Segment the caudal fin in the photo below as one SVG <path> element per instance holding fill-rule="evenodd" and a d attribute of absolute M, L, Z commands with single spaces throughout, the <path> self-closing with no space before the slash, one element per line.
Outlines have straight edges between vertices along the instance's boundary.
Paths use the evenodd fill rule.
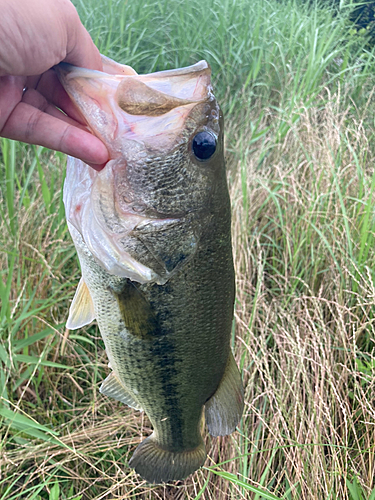
<path fill-rule="evenodd" d="M 197 448 L 181 452 L 172 452 L 159 447 L 154 434 L 152 434 L 141 443 L 136 449 L 129 463 L 130 467 L 134 468 L 137 473 L 149 483 L 161 483 L 169 481 L 175 481 L 183 479 L 203 465 L 206 457 L 206 452 L 203 441 Z"/>

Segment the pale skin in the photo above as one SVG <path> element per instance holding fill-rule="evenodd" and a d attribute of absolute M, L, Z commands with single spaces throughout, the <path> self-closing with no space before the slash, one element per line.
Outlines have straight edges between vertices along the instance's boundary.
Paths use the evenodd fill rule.
<path fill-rule="evenodd" d="M 0 0 L 0 136 L 46 147 L 77 157 L 99 171 L 108 160 L 108 152 L 104 144 L 87 130 L 83 120 L 59 82 L 52 67 L 62 61 L 89 69 L 102 70 L 102 64 L 99 52 L 80 20 L 76 10 L 70 0 Z"/>

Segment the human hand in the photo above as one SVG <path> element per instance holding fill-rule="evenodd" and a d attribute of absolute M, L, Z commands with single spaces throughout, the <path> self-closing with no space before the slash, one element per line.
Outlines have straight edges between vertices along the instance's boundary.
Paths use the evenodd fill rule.
<path fill-rule="evenodd" d="M 88 131 L 80 114 L 74 107 L 70 99 L 61 85 L 52 67 L 62 61 L 82 67 L 98 70 L 102 70 L 100 54 L 80 20 L 76 10 L 70 0 L 0 0 L 0 136 L 46 147 L 77 157 L 99 171 L 108 160 L 108 151 L 102 142 Z"/>

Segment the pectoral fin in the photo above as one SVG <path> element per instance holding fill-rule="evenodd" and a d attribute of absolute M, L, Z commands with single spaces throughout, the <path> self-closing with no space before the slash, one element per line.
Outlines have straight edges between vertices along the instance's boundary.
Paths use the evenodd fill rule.
<path fill-rule="evenodd" d="M 104 381 L 99 389 L 102 394 L 120 401 L 129 406 L 137 410 L 143 410 L 141 406 L 134 395 L 121 383 L 112 371 L 110 374 Z"/>
<path fill-rule="evenodd" d="M 120 311 L 127 330 L 130 334 L 137 338 L 145 341 L 149 341 L 162 334 L 157 316 L 154 311 L 149 301 L 148 302 L 136 283 L 128 280 L 120 294 L 113 293 L 117 300 Z"/>
<path fill-rule="evenodd" d="M 212 436 L 222 436 L 230 434 L 234 431 L 240 420 L 243 412 L 244 404 L 244 392 L 240 374 L 231 351 L 228 360 L 224 374 L 218 388 L 211 398 L 205 403 L 205 417 L 207 426 L 209 431 Z"/>
<path fill-rule="evenodd" d="M 66 325 L 68 329 L 72 330 L 80 328 L 90 323 L 95 319 L 95 315 L 93 302 L 90 293 L 84 280 L 81 278 L 69 310 L 69 316 Z"/>

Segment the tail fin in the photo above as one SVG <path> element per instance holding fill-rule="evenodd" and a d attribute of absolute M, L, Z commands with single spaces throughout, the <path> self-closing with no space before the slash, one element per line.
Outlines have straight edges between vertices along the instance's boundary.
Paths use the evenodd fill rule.
<path fill-rule="evenodd" d="M 203 441 L 197 448 L 190 450 L 179 452 L 174 452 L 162 449 L 158 444 L 153 433 L 141 443 L 135 451 L 129 463 L 129 465 L 149 483 L 160 483 L 170 481 L 175 481 L 183 479 L 203 465 L 206 457 L 206 452 Z"/>

